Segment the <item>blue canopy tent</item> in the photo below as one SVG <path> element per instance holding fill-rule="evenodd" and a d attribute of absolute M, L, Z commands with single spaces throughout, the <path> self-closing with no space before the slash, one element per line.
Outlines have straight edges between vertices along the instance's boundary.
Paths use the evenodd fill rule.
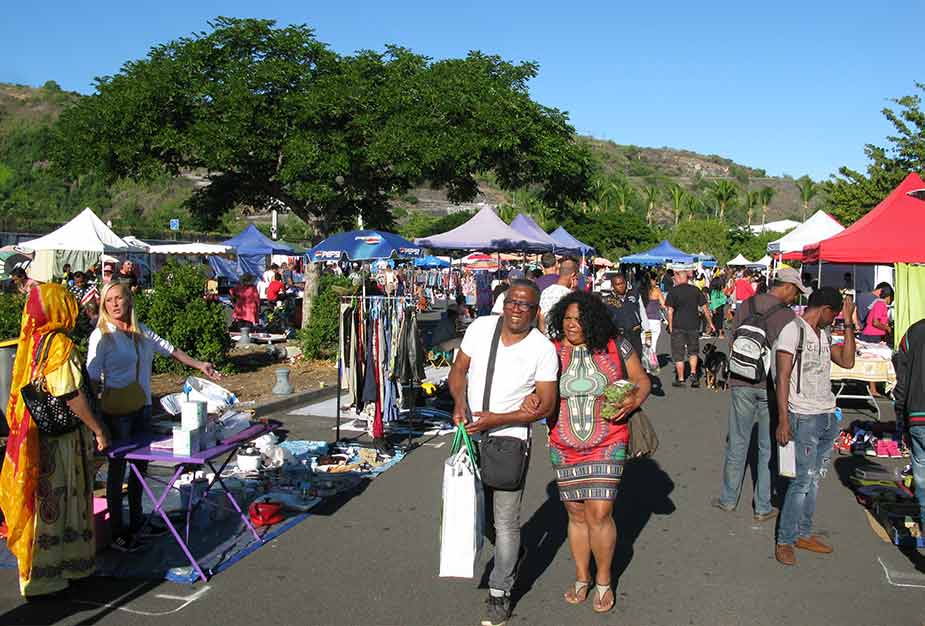
<path fill-rule="evenodd" d="M 329 237 L 310 249 L 305 255 L 309 262 L 339 261 L 345 257 L 351 261 L 362 261 L 392 258 L 417 258 L 423 255 L 423 250 L 417 245 L 396 234 L 371 230 L 360 230 L 340 233 Z"/>
<path fill-rule="evenodd" d="M 435 256 L 430 255 L 414 260 L 414 266 L 420 268 L 426 269 L 449 268 L 451 265 L 450 261 Z"/>
<path fill-rule="evenodd" d="M 570 234 L 567 230 L 560 226 L 550 234 L 550 237 L 558 243 L 557 247 L 564 250 L 576 252 L 584 256 L 588 256 L 596 254 L 596 249 L 582 242 Z"/>
<path fill-rule="evenodd" d="M 533 239 L 546 243 L 549 247 L 547 251 L 553 251 L 558 248 L 564 247 L 552 237 L 545 232 L 532 218 L 524 214 L 518 214 L 511 222 L 510 227 L 522 234 Z"/>
<path fill-rule="evenodd" d="M 251 224 L 240 233 L 222 243 L 235 249 L 237 254 L 237 272 L 239 276 L 245 273 L 260 276 L 266 268 L 266 257 L 275 254 L 282 254 L 293 255 L 294 251 L 290 246 L 281 242 L 272 240 L 259 231 L 255 225 Z"/>
<path fill-rule="evenodd" d="M 651 266 L 661 265 L 669 262 L 682 263 L 690 263 L 694 262 L 694 256 L 679 250 L 670 244 L 667 240 L 663 240 L 660 244 L 649 250 L 639 253 L 622 257 L 620 258 L 621 263 Z"/>
<path fill-rule="evenodd" d="M 705 267 L 711 268 L 717 266 L 717 261 L 715 257 L 706 253 L 702 252 L 694 256 L 695 262 L 701 263 Z"/>

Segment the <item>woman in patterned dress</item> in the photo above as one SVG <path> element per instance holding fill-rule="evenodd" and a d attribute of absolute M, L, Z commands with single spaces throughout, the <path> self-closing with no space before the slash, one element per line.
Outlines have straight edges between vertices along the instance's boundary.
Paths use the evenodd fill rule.
<path fill-rule="evenodd" d="M 550 312 L 547 330 L 555 342 L 560 360 L 560 400 L 558 416 L 550 421 L 549 446 L 560 495 L 569 516 L 568 534 L 569 544 L 576 567 L 576 581 L 565 593 L 565 600 L 574 605 L 587 599 L 591 584 L 591 556 L 596 561 L 596 575 L 593 607 L 596 612 L 610 611 L 615 602 L 611 581 L 611 565 L 616 543 L 616 529 L 613 516 L 613 508 L 625 460 L 628 437 L 627 417 L 644 402 L 650 391 L 650 382 L 637 355 L 627 340 L 616 335 L 603 302 L 596 295 L 575 291 L 558 302 Z M 629 380 L 636 387 L 615 407 L 604 394 L 605 389 L 622 380 Z"/>
<path fill-rule="evenodd" d="M 10 433 L 0 480 L 0 502 L 8 527 L 7 545 L 17 559 L 21 594 L 28 599 L 66 591 L 70 580 L 89 576 L 95 570 L 95 546 L 93 530 L 92 492 L 93 486 L 92 460 L 94 446 L 101 451 L 109 446 L 109 431 L 92 410 L 90 386 L 84 376 L 76 346 L 68 334 L 74 329 L 79 307 L 72 294 L 61 284 L 47 283 L 33 288 L 29 293 L 24 310 L 14 366 L 7 416 Z M 66 399 L 68 406 L 81 422 L 75 430 L 59 435 L 40 433 L 18 391 L 32 379 L 35 368 L 35 375 L 43 374 L 48 392 Z M 42 338 L 49 342 L 47 360 Z"/>

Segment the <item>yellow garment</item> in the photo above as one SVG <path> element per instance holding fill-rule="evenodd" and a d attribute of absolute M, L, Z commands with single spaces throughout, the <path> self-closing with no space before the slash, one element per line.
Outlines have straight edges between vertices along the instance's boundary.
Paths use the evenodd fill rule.
<path fill-rule="evenodd" d="M 30 290 L 24 308 L 16 356 L 12 373 L 10 395 L 6 416 L 10 432 L 3 467 L 0 473 L 0 503 L 8 528 L 7 545 L 17 560 L 21 588 L 25 587 L 31 576 L 35 538 L 36 488 L 38 483 L 40 464 L 39 434 L 18 391 L 32 380 L 37 348 L 43 335 L 55 331 L 47 359 L 41 373 L 47 376 L 65 365 L 71 357 L 74 342 L 64 334 L 73 330 L 78 311 L 76 300 L 68 290 L 59 284 L 46 283 Z"/>
<path fill-rule="evenodd" d="M 922 294 L 925 293 L 925 266 L 896 263 L 895 282 L 894 315 L 894 344 L 896 348 L 910 326 L 925 317 L 925 299 Z"/>

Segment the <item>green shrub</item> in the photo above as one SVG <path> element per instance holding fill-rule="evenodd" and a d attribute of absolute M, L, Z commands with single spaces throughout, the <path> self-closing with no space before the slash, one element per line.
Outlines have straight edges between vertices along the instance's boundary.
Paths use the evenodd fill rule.
<path fill-rule="evenodd" d="M 312 359 L 324 359 L 336 356 L 337 350 L 339 322 L 338 323 L 340 295 L 333 287 L 347 287 L 351 284 L 347 278 L 333 275 L 323 275 L 319 287 L 319 293 L 312 306 L 311 317 L 308 325 L 298 333 L 304 357 Z"/>
<path fill-rule="evenodd" d="M 10 339 L 14 339 L 19 337 L 22 317 L 25 300 L 25 296 L 18 293 L 2 293 L 0 296 L 0 341 Z"/>
<path fill-rule="evenodd" d="M 198 359 L 212 362 L 216 368 L 227 368 L 229 364 L 227 353 L 231 345 L 222 305 L 203 299 L 205 277 L 200 266 L 170 263 L 154 275 L 154 290 L 139 295 L 136 299 L 136 313 L 139 319 L 178 348 Z M 153 365 L 156 372 L 178 372 L 183 370 L 183 366 L 173 359 L 157 356 Z"/>

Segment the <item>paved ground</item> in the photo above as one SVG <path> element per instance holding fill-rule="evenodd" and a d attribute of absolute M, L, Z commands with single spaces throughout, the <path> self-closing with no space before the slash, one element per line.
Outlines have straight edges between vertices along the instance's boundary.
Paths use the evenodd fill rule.
<path fill-rule="evenodd" d="M 616 515 L 620 534 L 617 562 L 618 598 L 614 614 L 597 617 L 589 605 L 565 605 L 560 596 L 574 575 L 566 542 L 564 511 L 554 492 L 543 438 L 537 433 L 524 508 L 524 542 L 529 552 L 522 568 L 513 624 L 592 624 L 615 623 L 674 625 L 703 624 L 923 624 L 925 579 L 902 554 L 873 535 L 863 512 L 833 472 L 822 487 L 816 519 L 837 550 L 830 557 L 799 553 L 799 566 L 787 569 L 773 561 L 773 525 L 752 524 L 749 479 L 737 512 L 728 515 L 709 506 L 710 497 L 718 495 L 728 394 L 666 387 L 668 396 L 652 398 L 647 406 L 662 442 L 656 458 L 627 469 Z M 448 438 L 427 441 L 403 462 L 368 485 L 363 492 L 316 510 L 317 515 L 203 585 L 93 579 L 74 588 L 68 601 L 51 606 L 23 605 L 18 596 L 12 570 L 0 570 L 0 624 L 165 624 L 169 623 L 245 625 L 262 624 L 478 624 L 485 595 L 484 581 L 437 579 L 441 463 L 447 454 Z M 294 437 L 330 438 L 331 417 L 283 416 Z"/>

